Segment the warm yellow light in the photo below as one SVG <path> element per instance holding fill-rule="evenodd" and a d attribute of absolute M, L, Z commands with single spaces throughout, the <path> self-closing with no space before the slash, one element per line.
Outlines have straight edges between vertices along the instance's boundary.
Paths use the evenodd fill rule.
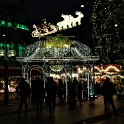
<path fill-rule="evenodd" d="M 63 48 L 61 49 L 66 48 L 70 48 L 71 44 L 72 44 L 71 41 L 67 38 L 60 39 L 60 38 L 58 35 L 57 37 L 49 38 L 46 39 L 46 41 L 42 42 L 39 47 L 42 48 Z"/>
<path fill-rule="evenodd" d="M 83 69 L 82 71 L 79 67 L 78 69 L 78 73 L 82 73 L 83 71 Z"/>
<path fill-rule="evenodd" d="M 0 56 L 5 56 L 5 50 L 2 50 L 1 48 L 0 52 Z"/>
<path fill-rule="evenodd" d="M 112 66 L 108 66 L 104 71 L 106 72 L 110 70 L 108 69 L 113 69 L 118 72 L 120 71 L 117 67 L 110 65 Z"/>

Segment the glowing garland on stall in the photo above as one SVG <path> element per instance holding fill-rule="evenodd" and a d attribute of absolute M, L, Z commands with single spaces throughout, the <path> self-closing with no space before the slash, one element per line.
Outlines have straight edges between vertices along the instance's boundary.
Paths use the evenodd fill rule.
<path fill-rule="evenodd" d="M 19 61 L 47 61 L 51 60 L 58 61 L 56 60 L 67 61 L 95 61 L 99 59 L 99 57 L 97 56 L 92 56 L 92 53 L 90 48 L 84 44 L 80 43 L 80 42 L 75 40 L 71 40 L 67 37 L 55 36 L 57 37 L 53 36 L 55 37 L 47 37 L 46 40 L 42 41 L 41 40 L 30 45 L 25 48 L 25 51 L 23 51 L 23 56 L 21 57 L 17 57 Z"/>
<path fill-rule="evenodd" d="M 112 68 L 113 72 L 120 72 L 120 67 L 119 66 L 110 64 L 110 65 L 100 67 L 98 66 L 94 66 L 94 69 L 99 70 L 97 71 L 101 74 L 111 74 L 111 72 L 109 72 Z"/>
<path fill-rule="evenodd" d="M 70 51 L 71 45 L 71 44 L 75 44 L 77 46 L 77 50 L 75 51 L 79 51 L 78 52 L 77 52 L 74 53 L 75 50 L 72 47 L 71 51 L 73 52 L 73 56 L 74 55 L 79 52 L 81 53 L 78 55 L 91 56 L 88 54 L 91 54 L 91 51 L 89 47 L 88 47 L 84 44 L 80 44 L 79 42 L 75 41 L 76 40 L 70 42 L 70 44 L 68 41 L 68 44 L 64 44 L 61 42 L 62 43 L 58 42 L 57 42 L 53 40 L 54 41 L 41 41 L 35 42 L 35 43 L 30 45 L 27 47 L 25 52 L 24 55 L 28 55 L 29 56 L 35 54 L 35 56 L 37 55 L 38 57 L 41 53 L 41 56 L 44 56 L 45 57 L 44 53 L 48 52 L 47 53 L 48 55 L 52 57 L 52 56 L 57 57 L 58 57 L 58 53 L 59 55 L 59 57 L 63 57 L 64 56 Z M 40 49 L 40 53 L 38 53 L 36 52 L 38 48 L 39 51 Z"/>

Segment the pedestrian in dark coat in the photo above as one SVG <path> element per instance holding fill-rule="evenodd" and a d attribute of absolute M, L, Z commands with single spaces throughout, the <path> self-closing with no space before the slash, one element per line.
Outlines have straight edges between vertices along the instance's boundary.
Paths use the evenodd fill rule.
<path fill-rule="evenodd" d="M 48 78 L 46 86 L 45 90 L 46 88 L 47 98 L 47 103 L 49 107 L 50 116 L 54 116 L 55 112 L 56 96 L 57 88 L 56 82 L 53 80 L 53 77 L 49 77 L 51 78 Z"/>
<path fill-rule="evenodd" d="M 34 86 L 35 86 L 35 88 L 34 92 L 35 90 L 34 94 L 36 106 L 37 111 L 37 115 L 38 117 L 41 112 L 42 114 L 42 109 L 45 96 L 44 85 L 44 83 L 43 78 L 37 78 Z"/>
<path fill-rule="evenodd" d="M 30 97 L 30 87 L 28 83 L 26 82 L 24 78 L 21 78 L 20 82 L 16 88 L 19 94 L 20 98 L 20 100 L 18 112 L 19 116 L 21 113 L 22 105 L 24 104 L 25 105 L 25 109 L 24 114 L 27 115 L 28 106 L 28 102 L 27 101 Z"/>
<path fill-rule="evenodd" d="M 31 83 L 31 102 L 34 103 L 35 103 L 35 90 L 36 78 L 35 76 L 32 76 Z"/>
<path fill-rule="evenodd" d="M 106 77 L 106 79 L 103 83 L 101 87 L 101 92 L 103 96 L 104 100 L 105 110 L 107 116 L 109 117 L 110 115 L 108 109 L 108 104 L 110 104 L 111 105 L 115 115 L 115 116 L 119 115 L 117 113 L 117 111 L 114 103 L 113 96 L 116 92 L 113 82 L 110 82 L 110 78 L 108 77 Z"/>
<path fill-rule="evenodd" d="M 58 97 L 60 101 L 58 102 L 62 104 L 64 102 L 63 98 L 64 92 L 64 87 L 62 79 L 59 79 L 58 86 L 57 87 L 57 91 Z"/>
<path fill-rule="evenodd" d="M 67 82 L 68 94 L 68 99 L 69 107 L 72 108 L 72 81 L 69 77 L 69 80 Z"/>
<path fill-rule="evenodd" d="M 77 88 L 78 82 L 75 76 L 72 83 L 72 101 L 73 107 L 76 107 L 76 102 L 77 92 Z"/>
<path fill-rule="evenodd" d="M 83 87 L 82 80 L 80 80 L 77 86 L 77 90 L 78 92 L 77 97 L 78 95 L 79 104 L 80 104 L 84 101 L 82 99 L 82 95 Z"/>

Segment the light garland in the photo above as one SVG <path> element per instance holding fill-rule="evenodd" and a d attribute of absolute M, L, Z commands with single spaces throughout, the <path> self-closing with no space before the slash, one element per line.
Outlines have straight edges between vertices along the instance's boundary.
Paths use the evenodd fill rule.
<path fill-rule="evenodd" d="M 98 66 L 94 66 L 94 69 L 99 70 L 97 71 L 101 73 L 99 74 L 104 74 L 102 73 L 106 74 L 110 74 L 115 73 L 113 74 L 120 72 L 121 70 L 118 66 L 110 64 L 111 65 L 103 66 L 101 68 Z M 112 70 L 114 71 L 109 71 Z"/>
<path fill-rule="evenodd" d="M 17 57 L 19 61 L 48 61 L 52 60 L 57 61 L 55 60 L 72 61 L 95 61 L 99 59 L 99 57 L 97 56 L 93 56 L 92 53 L 91 49 L 87 46 L 78 41 L 74 40 L 70 40 L 66 37 L 57 36 L 53 37 L 49 37 L 45 39 L 47 40 L 41 41 L 41 40 L 30 45 L 26 47 L 26 48 L 23 54 L 23 57 Z"/>
<path fill-rule="evenodd" d="M 95 49 L 95 53 L 101 57 L 102 62 L 109 63 L 111 63 L 113 59 L 123 58 L 124 56 L 123 54 L 120 54 L 121 49 L 123 49 L 124 45 L 120 39 L 118 31 L 120 26 L 120 24 L 118 20 L 118 18 L 120 10 L 121 7 L 117 5 L 118 4 L 114 2 L 116 1 L 100 0 L 96 0 L 93 5 L 93 12 L 91 18 L 93 25 L 93 33 L 92 35 L 94 43 Z M 116 58 L 112 58 L 115 54 Z M 123 2 L 122 7 L 124 4 Z"/>

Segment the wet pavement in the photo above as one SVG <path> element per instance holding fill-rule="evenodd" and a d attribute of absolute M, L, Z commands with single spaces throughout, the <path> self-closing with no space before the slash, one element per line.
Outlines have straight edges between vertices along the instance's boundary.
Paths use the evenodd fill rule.
<path fill-rule="evenodd" d="M 50 117 L 49 114 L 48 107 L 45 103 L 44 105 L 42 113 L 38 116 L 37 115 L 35 104 L 32 104 L 29 100 L 29 107 L 28 112 L 26 117 L 23 112 L 22 112 L 20 116 L 17 115 L 18 105 L 19 100 L 10 101 L 10 105 L 3 105 L 1 102 L 0 107 L 0 124 L 41 124 L 122 124 L 124 121 L 124 99 L 117 99 L 116 96 L 114 98 L 115 104 L 118 111 L 119 115 L 118 117 L 115 117 L 113 113 L 111 107 L 110 109 L 111 117 L 109 118 L 107 118 L 104 112 L 104 107 L 102 95 L 95 100 L 96 101 L 91 102 L 84 100 L 83 104 L 79 105 L 78 101 L 75 109 L 71 110 L 70 111 L 69 106 L 67 103 L 63 105 L 61 105 L 57 103 L 56 108 L 55 115 L 54 117 Z"/>

